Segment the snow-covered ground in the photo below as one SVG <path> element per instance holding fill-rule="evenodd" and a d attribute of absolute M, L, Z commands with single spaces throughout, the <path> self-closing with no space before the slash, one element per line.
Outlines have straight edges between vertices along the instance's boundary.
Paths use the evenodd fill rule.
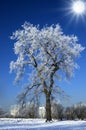
<path fill-rule="evenodd" d="M 0 130 L 86 130 L 86 121 L 55 121 L 46 123 L 45 120 L 37 119 L 13 119 L 5 118 L 1 118 L 0 121 Z"/>

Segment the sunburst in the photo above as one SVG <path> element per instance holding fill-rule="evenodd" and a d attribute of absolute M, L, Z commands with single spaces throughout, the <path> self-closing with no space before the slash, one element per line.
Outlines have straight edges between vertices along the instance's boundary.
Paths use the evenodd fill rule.
<path fill-rule="evenodd" d="M 86 11 L 85 7 L 85 3 L 83 1 L 79 0 L 80 1 L 76 1 L 72 3 L 72 10 L 75 15 L 83 15 L 85 12 Z"/>
<path fill-rule="evenodd" d="M 69 23 L 73 22 L 71 21 L 76 21 L 77 22 L 81 20 L 84 22 L 85 22 L 86 14 L 86 2 L 83 0 L 70 0 L 70 2 L 68 1 L 67 5 L 66 3 L 66 8 L 64 8 L 66 16 L 70 15 L 68 16 L 70 16 Z M 68 8 L 67 6 L 68 4 Z"/>

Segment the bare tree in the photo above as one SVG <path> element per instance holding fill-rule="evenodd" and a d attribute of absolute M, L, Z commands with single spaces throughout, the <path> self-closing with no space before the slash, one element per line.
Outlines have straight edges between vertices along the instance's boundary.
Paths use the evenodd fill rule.
<path fill-rule="evenodd" d="M 5 117 L 7 113 L 7 112 L 4 111 L 3 108 L 0 108 L 0 118 L 3 117 Z"/>
<path fill-rule="evenodd" d="M 77 44 L 77 40 L 78 41 L 76 36 L 67 36 L 64 34 L 63 33 L 59 25 L 58 24 L 54 25 L 52 25 L 49 27 L 44 27 L 41 29 L 40 30 L 39 26 L 33 26 L 32 24 L 25 22 L 25 24 L 21 26 L 24 28 L 21 30 L 16 31 L 11 38 L 16 40 L 16 42 L 14 44 L 14 51 L 18 58 L 17 59 L 15 62 L 13 60 L 10 64 L 10 69 L 12 73 L 13 70 L 17 70 L 15 72 L 17 73 L 15 81 L 17 82 L 21 79 L 22 75 L 26 72 L 25 69 L 26 67 L 29 79 L 27 89 L 25 94 L 28 95 L 26 94 L 30 91 L 37 93 L 38 92 L 43 92 L 45 96 L 46 102 L 46 120 L 48 121 L 52 120 L 51 113 L 51 94 L 53 94 L 53 92 L 57 92 L 57 85 L 56 81 L 57 81 L 60 74 L 64 75 L 61 72 L 59 75 L 59 71 L 63 72 L 65 74 L 66 78 L 70 79 L 73 75 L 74 68 L 76 68 L 78 67 L 76 63 L 75 64 L 75 59 L 79 56 L 81 52 L 84 48 L 79 44 Z"/>
<path fill-rule="evenodd" d="M 75 111 L 75 107 L 73 106 L 69 106 L 71 107 L 67 107 L 65 111 L 65 118 L 68 120 L 72 120 L 77 118 L 76 115 Z"/>
<path fill-rule="evenodd" d="M 38 95 L 33 96 L 33 99 L 32 97 L 30 101 L 29 98 L 27 102 L 26 94 L 27 93 L 23 92 L 21 93 L 17 96 L 17 102 L 20 106 L 19 113 L 19 117 L 23 117 L 27 118 L 27 117 L 31 118 L 35 118 L 39 117 L 39 112 L 38 114 L 40 102 Z"/>
<path fill-rule="evenodd" d="M 86 119 L 86 105 L 80 102 L 81 103 L 76 104 L 75 107 L 74 112 L 75 110 L 76 117 L 79 119 L 83 119 L 81 120 Z"/>
<path fill-rule="evenodd" d="M 62 103 L 61 105 L 58 101 L 54 100 L 53 101 L 51 104 L 52 108 L 51 106 L 52 114 L 52 118 L 58 119 L 62 120 L 63 118 L 64 110 L 64 106 L 63 108 Z"/>

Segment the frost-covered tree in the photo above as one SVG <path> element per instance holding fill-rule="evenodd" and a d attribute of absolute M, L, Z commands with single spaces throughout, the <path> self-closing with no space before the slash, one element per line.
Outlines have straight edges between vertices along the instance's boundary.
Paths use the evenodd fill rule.
<path fill-rule="evenodd" d="M 60 90 L 58 89 L 57 88 L 57 84 L 56 82 L 60 76 L 61 75 L 63 76 L 65 73 L 65 77 L 69 79 L 70 78 L 73 76 L 74 69 L 78 67 L 79 66 L 75 63 L 75 59 L 80 56 L 81 51 L 84 49 L 81 45 L 77 43 L 78 40 L 76 36 L 66 36 L 58 24 L 49 26 L 50 27 L 46 26 L 41 29 L 40 30 L 39 26 L 35 26 L 29 23 L 25 22 L 21 30 L 17 30 L 11 37 L 11 39 L 15 39 L 16 41 L 14 44 L 14 51 L 17 56 L 17 60 L 15 61 L 11 61 L 10 65 L 10 69 L 11 73 L 14 69 L 17 75 L 15 81 L 18 82 L 21 78 L 25 71 L 25 67 L 27 70 L 27 72 L 30 80 L 28 87 L 28 88 L 25 94 L 29 93 L 27 92 L 33 89 L 33 91 L 38 92 L 42 91 L 44 93 L 46 101 L 46 120 L 48 121 L 52 120 L 51 113 L 51 96 L 53 92 L 57 92 Z M 58 75 L 59 71 L 61 72 L 59 76 Z M 28 66 L 28 70 L 27 68 Z"/>

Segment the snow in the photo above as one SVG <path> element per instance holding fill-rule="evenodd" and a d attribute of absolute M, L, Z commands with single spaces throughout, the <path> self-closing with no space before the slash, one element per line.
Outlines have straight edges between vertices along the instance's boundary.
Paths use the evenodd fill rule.
<path fill-rule="evenodd" d="M 86 121 L 57 121 L 57 120 L 50 122 L 45 122 L 45 120 L 43 119 L 20 119 L 22 118 L 18 119 L 19 118 L 14 119 L 8 118 L 0 118 L 0 130 L 86 130 Z"/>

